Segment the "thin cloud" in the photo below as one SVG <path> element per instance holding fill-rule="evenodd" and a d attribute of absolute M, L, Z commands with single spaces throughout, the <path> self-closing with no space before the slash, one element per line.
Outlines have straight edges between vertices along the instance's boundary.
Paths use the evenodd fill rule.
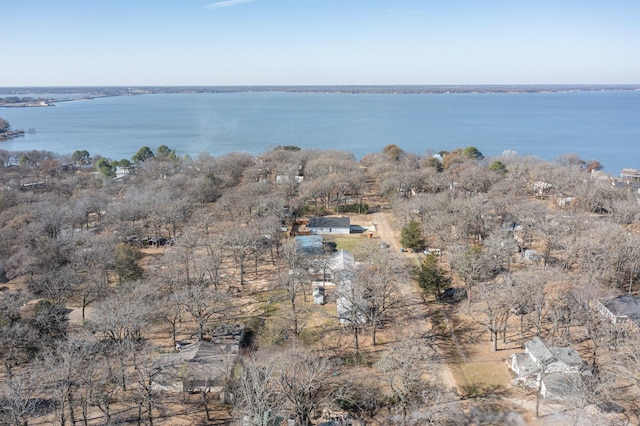
<path fill-rule="evenodd" d="M 218 9 L 231 7 L 255 1 L 256 0 L 224 0 L 222 1 L 216 2 L 205 6 L 205 8 L 212 9 Z"/>

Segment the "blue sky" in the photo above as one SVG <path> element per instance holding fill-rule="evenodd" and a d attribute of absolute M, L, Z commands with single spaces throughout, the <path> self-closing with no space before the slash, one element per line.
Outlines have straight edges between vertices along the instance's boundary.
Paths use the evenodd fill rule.
<path fill-rule="evenodd" d="M 2 52 L 5 59 L 0 71 L 0 86 L 137 85 L 265 85 L 438 84 L 640 84 L 640 1 L 636 0 L 531 0 L 242 0 L 4 0 L 2 4 Z"/>

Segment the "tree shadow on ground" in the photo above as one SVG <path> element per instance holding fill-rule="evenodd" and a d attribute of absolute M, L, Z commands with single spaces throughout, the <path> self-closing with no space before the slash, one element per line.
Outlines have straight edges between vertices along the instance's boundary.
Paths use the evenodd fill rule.
<path fill-rule="evenodd" d="M 500 385 L 480 383 L 475 382 L 465 385 L 461 386 L 460 390 L 461 394 L 459 395 L 461 400 L 475 399 L 486 398 L 490 398 L 498 396 L 505 396 L 506 392 L 506 388 Z"/>

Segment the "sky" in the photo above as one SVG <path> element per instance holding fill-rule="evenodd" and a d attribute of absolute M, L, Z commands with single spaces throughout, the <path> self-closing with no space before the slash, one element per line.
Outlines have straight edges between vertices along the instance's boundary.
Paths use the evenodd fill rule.
<path fill-rule="evenodd" d="M 0 4 L 2 65 L 0 69 L 0 87 L 48 86 L 235 85 L 461 85 L 490 84 L 640 84 L 640 0 L 232 0 L 3 0 Z"/>

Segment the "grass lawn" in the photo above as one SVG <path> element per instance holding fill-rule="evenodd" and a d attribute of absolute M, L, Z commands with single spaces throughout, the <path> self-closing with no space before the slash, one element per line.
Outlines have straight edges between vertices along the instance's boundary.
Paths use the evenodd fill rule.
<path fill-rule="evenodd" d="M 379 244 L 379 239 L 369 239 L 366 234 L 337 235 L 325 236 L 326 241 L 331 241 L 336 243 L 336 250 L 344 250 L 356 255 L 366 250 L 369 245 L 374 246 Z"/>

